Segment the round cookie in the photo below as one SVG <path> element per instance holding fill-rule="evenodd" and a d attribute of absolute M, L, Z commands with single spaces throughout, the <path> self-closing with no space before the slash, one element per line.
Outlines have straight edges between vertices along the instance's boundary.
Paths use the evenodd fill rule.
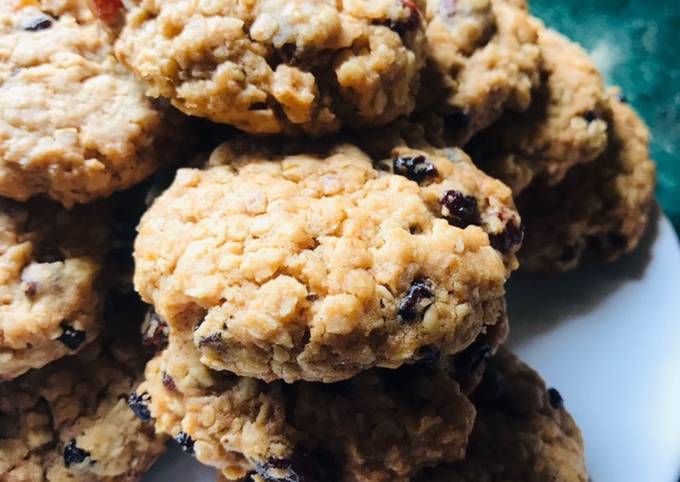
<path fill-rule="evenodd" d="M 570 415 L 565 411 L 560 393 L 553 389 L 547 390 L 543 381 L 534 371 L 522 363 L 506 349 L 502 349 L 490 361 L 485 377 L 473 399 L 477 412 L 475 426 L 470 437 L 465 460 L 456 464 L 425 471 L 415 478 L 413 482 L 499 482 L 504 481 L 543 482 L 585 482 L 589 480 L 585 466 L 582 436 Z"/>
<path fill-rule="evenodd" d="M 57 482 L 134 482 L 140 480 L 142 475 L 165 448 L 165 438 L 155 434 L 152 424 L 142 422 L 128 406 L 127 396 L 136 386 L 142 377 L 145 358 L 136 340 L 120 337 L 114 340 L 93 343 L 76 356 L 62 359 L 39 370 L 34 370 L 13 381 L 0 385 L 0 479 L 8 481 Z M 130 405 L 136 406 L 131 398 Z"/>
<path fill-rule="evenodd" d="M 25 205 L 0 198 L 0 380 L 9 380 L 32 368 L 38 368 L 56 359 L 76 352 L 98 335 L 102 324 L 99 314 L 101 291 L 97 279 L 108 248 L 108 212 L 103 206 L 89 206 L 67 211 L 56 205 L 42 201 L 31 201 Z"/>
<path fill-rule="evenodd" d="M 429 126 L 429 130 L 442 130 L 447 145 L 464 145 L 473 134 L 490 125 L 506 110 L 522 112 L 529 107 L 533 88 L 538 84 L 541 59 L 540 50 L 537 44 L 537 27 L 530 19 L 524 5 L 503 0 L 427 0 L 427 20 L 428 60 L 423 76 L 417 119 Z"/>
<path fill-rule="evenodd" d="M 541 86 L 534 95 L 530 109 L 522 114 L 508 112 L 498 122 L 475 138 L 466 147 L 475 161 L 485 170 L 511 187 L 516 195 L 532 184 L 553 185 L 562 180 L 569 169 L 578 164 L 591 162 L 603 153 L 607 145 L 607 129 L 608 107 L 607 96 L 601 76 L 588 55 L 578 46 L 559 34 L 541 25 L 539 29 L 539 44 L 543 59 Z"/>
<path fill-rule="evenodd" d="M 191 331 L 208 367 L 271 381 L 275 379 L 331 382 L 349 378 L 366 369 L 377 366 L 394 368 L 415 358 L 425 346 L 449 355 L 466 348 L 487 325 L 494 324 L 502 310 L 505 281 L 516 264 L 514 253 L 522 241 L 522 229 L 508 187 L 478 171 L 461 150 L 418 150 L 397 146 L 388 159 L 374 159 L 350 144 L 308 147 L 286 145 L 287 153 L 265 146 L 244 147 L 242 142 L 225 143 L 212 153 L 205 169 L 181 169 L 172 185 L 157 199 L 141 221 L 135 247 L 135 288 L 175 330 Z"/>
<path fill-rule="evenodd" d="M 638 244 L 648 223 L 651 210 L 654 204 L 655 167 L 649 156 L 649 134 L 643 122 L 630 107 L 613 95 L 609 98 L 609 144 L 605 152 L 594 162 L 573 168 L 561 183 L 553 187 L 529 189 L 517 199 L 527 225 L 527 237 L 520 255 L 522 268 L 530 271 L 559 272 L 575 268 L 587 254 L 610 262 L 633 250 Z"/>
<path fill-rule="evenodd" d="M 77 203 L 85 203 L 128 187 L 147 177 L 162 163 L 177 158 L 182 146 L 181 121 L 170 109 L 146 98 L 143 87 L 115 61 L 112 55 L 113 37 L 90 13 L 87 0 L 0 0 L 0 195 L 22 201 L 37 195 L 45 195 L 69 207 Z"/>
<path fill-rule="evenodd" d="M 258 0 L 246 2 L 230 0 L 220 2 L 179 0 L 143 0 L 130 11 L 116 47 L 117 57 L 149 85 L 149 95 L 167 97 L 177 107 L 186 113 L 233 125 L 253 134 L 300 133 L 315 136 L 336 132 L 341 128 L 384 124 L 413 111 L 424 54 L 423 0 L 335 1 L 325 0 Z"/>
<path fill-rule="evenodd" d="M 430 354 L 420 362 L 394 370 L 376 369 L 363 372 L 353 379 L 333 384 L 301 382 L 286 384 L 280 381 L 267 384 L 258 380 L 209 370 L 200 361 L 200 355 L 188 335 L 180 336 L 173 333 L 169 338 L 169 347 L 146 366 L 146 381 L 137 389 L 136 399 L 144 399 L 159 431 L 173 436 L 187 452 L 196 456 L 199 461 L 215 467 L 228 479 L 236 479 L 255 473 L 265 480 L 384 481 L 407 481 L 420 467 L 462 459 L 475 412 L 455 379 L 475 375 L 502 338 L 493 334 L 481 335 L 474 348 L 455 357 L 438 359 Z"/>

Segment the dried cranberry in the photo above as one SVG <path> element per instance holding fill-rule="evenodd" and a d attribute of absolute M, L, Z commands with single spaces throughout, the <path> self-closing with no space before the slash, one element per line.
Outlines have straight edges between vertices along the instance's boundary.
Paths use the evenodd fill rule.
<path fill-rule="evenodd" d="M 562 409 L 564 401 L 562 397 L 558 390 L 554 388 L 550 388 L 548 391 L 548 398 L 551 406 L 555 409 Z"/>
<path fill-rule="evenodd" d="M 462 130 L 470 126 L 471 120 L 469 115 L 461 109 L 455 108 L 444 116 L 443 120 L 444 122 L 444 126 L 447 131 L 455 131 Z"/>
<path fill-rule="evenodd" d="M 145 317 L 142 327 L 142 342 L 144 346 L 153 347 L 157 349 L 162 349 L 167 345 L 169 333 L 169 328 L 167 322 L 155 312 L 154 308 L 150 308 Z"/>
<path fill-rule="evenodd" d="M 26 31 L 33 31 L 31 32 L 43 30 L 49 28 L 53 25 L 53 19 L 46 15 L 42 15 L 32 20 L 26 25 L 22 28 Z"/>
<path fill-rule="evenodd" d="M 404 297 L 400 302 L 398 306 L 398 314 L 403 320 L 409 322 L 422 319 L 425 311 L 434 301 L 434 288 L 432 282 L 426 279 L 418 278 L 412 284 Z"/>
<path fill-rule="evenodd" d="M 128 396 L 127 401 L 128 405 L 133 412 L 141 421 L 145 422 L 151 420 L 151 414 L 149 410 L 148 405 L 151 400 L 150 394 L 146 393 L 138 394 L 135 392 L 133 392 Z"/>
<path fill-rule="evenodd" d="M 123 8 L 123 4 L 121 0 L 91 0 L 91 7 L 96 16 L 105 22 L 112 23 L 119 19 L 119 16 Z"/>
<path fill-rule="evenodd" d="M 413 0 L 402 0 L 402 4 L 409 12 L 409 16 L 403 19 L 389 21 L 389 27 L 393 30 L 401 35 L 403 35 L 417 28 L 420 24 L 421 17 L 417 6 Z"/>
<path fill-rule="evenodd" d="M 86 334 L 84 331 L 78 330 L 72 327 L 64 322 L 60 325 L 62 329 L 62 333 L 57 339 L 70 350 L 75 350 L 82 345 L 86 338 Z"/>
<path fill-rule="evenodd" d="M 162 376 L 162 382 L 165 388 L 169 391 L 173 392 L 177 390 L 177 388 L 173 378 L 171 376 L 164 372 Z"/>
<path fill-rule="evenodd" d="M 440 200 L 440 204 L 442 207 L 442 214 L 451 225 L 461 228 L 464 228 L 468 226 L 479 222 L 479 217 L 477 200 L 472 196 L 465 196 L 462 192 L 455 190 L 450 190 L 445 193 Z"/>
<path fill-rule="evenodd" d="M 194 455 L 194 440 L 185 432 L 180 432 L 176 437 L 175 435 L 175 440 L 180 446 L 182 450 L 186 453 L 190 455 Z"/>
<path fill-rule="evenodd" d="M 223 346 L 222 337 L 221 333 L 217 332 L 210 335 L 206 337 L 201 338 L 198 343 L 199 348 L 202 348 L 206 346 L 214 348 L 220 348 Z"/>
<path fill-rule="evenodd" d="M 435 166 L 425 158 L 425 156 L 420 155 L 418 156 L 408 156 L 398 157 L 393 160 L 393 169 L 395 174 L 401 175 L 409 179 L 418 183 L 429 177 L 434 177 L 438 175 L 438 172 Z"/>
<path fill-rule="evenodd" d="M 83 462 L 90 457 L 90 452 L 89 452 L 78 447 L 75 439 L 71 439 L 64 447 L 63 456 L 64 463 L 67 468 L 74 464 L 79 464 Z"/>
<path fill-rule="evenodd" d="M 500 233 L 490 235 L 490 243 L 494 248 L 504 254 L 510 253 L 514 249 L 522 243 L 524 236 L 524 227 L 521 223 L 519 224 L 514 221 L 511 221 L 506 225 L 505 230 Z"/>

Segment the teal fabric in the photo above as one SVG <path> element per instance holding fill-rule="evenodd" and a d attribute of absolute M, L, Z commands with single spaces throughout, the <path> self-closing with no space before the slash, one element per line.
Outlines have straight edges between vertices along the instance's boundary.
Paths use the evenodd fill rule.
<path fill-rule="evenodd" d="M 532 13 L 544 20 L 547 25 L 560 31 L 582 44 L 591 54 L 598 65 L 602 69 L 608 83 L 620 86 L 627 99 L 641 114 L 649 125 L 653 135 L 652 154 L 659 168 L 658 200 L 680 231 L 680 0 L 529 0 Z"/>

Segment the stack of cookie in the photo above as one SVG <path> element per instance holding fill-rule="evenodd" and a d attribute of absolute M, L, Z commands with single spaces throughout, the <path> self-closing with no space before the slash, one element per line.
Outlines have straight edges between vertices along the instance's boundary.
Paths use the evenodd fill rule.
<path fill-rule="evenodd" d="M 581 436 L 558 394 L 502 346 L 508 332 L 504 285 L 516 268 L 553 273 L 572 269 L 591 256 L 611 261 L 635 248 L 643 234 L 653 202 L 654 174 L 644 125 L 618 92 L 608 91 L 585 52 L 529 15 L 524 0 L 136 0 L 0 0 L 0 479 L 11 481 L 138 481 L 171 437 L 201 462 L 216 468 L 221 479 L 259 482 L 460 481 L 494 480 L 587 481 Z"/>

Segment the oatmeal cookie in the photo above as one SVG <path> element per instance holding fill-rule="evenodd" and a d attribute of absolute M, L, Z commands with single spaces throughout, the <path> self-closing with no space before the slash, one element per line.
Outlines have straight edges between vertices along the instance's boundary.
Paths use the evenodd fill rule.
<path fill-rule="evenodd" d="M 155 421 L 157 430 L 172 435 L 187 452 L 196 456 L 199 461 L 215 467 L 229 480 L 256 474 L 264 480 L 385 481 L 406 481 L 422 467 L 462 459 L 475 412 L 455 379 L 477 369 L 502 338 L 484 335 L 476 342 L 477 348 L 455 358 L 427 356 L 418 363 L 394 370 L 374 369 L 363 372 L 352 379 L 332 384 L 301 382 L 286 384 L 279 381 L 268 384 L 258 380 L 210 370 L 200 362 L 200 355 L 189 336 L 172 333 L 166 350 L 147 365 L 145 382 L 137 390 L 135 397 L 147 401 L 148 412 Z"/>
<path fill-rule="evenodd" d="M 553 185 L 562 180 L 569 169 L 578 164 L 591 162 L 603 153 L 607 145 L 607 122 L 609 106 L 602 77 L 586 53 L 578 46 L 556 32 L 540 25 L 539 42 L 543 59 L 542 82 L 533 99 L 530 109 L 522 115 L 508 111 L 498 122 L 475 138 L 466 148 L 481 167 L 510 186 L 516 195 L 532 184 Z"/>
<path fill-rule="evenodd" d="M 432 123 L 443 129 L 448 145 L 464 145 L 473 134 L 490 125 L 506 110 L 523 111 L 529 107 L 533 88 L 538 84 L 541 59 L 536 25 L 531 21 L 525 9 L 504 0 L 427 0 L 427 23 L 428 59 L 423 78 L 418 110 L 425 114 L 415 116 L 428 123 Z M 432 116 L 433 111 L 440 115 Z"/>
<path fill-rule="evenodd" d="M 609 98 L 610 120 L 609 144 L 605 152 L 594 162 L 572 168 L 561 183 L 553 187 L 530 189 L 518 198 L 518 203 L 527 223 L 527 238 L 520 256 L 523 269 L 534 271 L 560 272 L 575 268 L 587 254 L 610 262 L 634 249 L 644 233 L 654 201 L 655 166 L 649 155 L 649 134 L 643 122 L 631 108 L 614 95 Z"/>
<path fill-rule="evenodd" d="M 76 203 L 85 203 L 133 185 L 148 176 L 162 163 L 174 159 L 181 146 L 182 121 L 171 109 L 146 98 L 143 86 L 112 58 L 113 36 L 89 12 L 87 0 L 0 0 L 0 195 L 22 201 L 37 195 L 45 195 L 69 207 Z"/>
<path fill-rule="evenodd" d="M 165 448 L 165 437 L 156 434 L 151 423 L 141 421 L 135 414 L 143 413 L 134 399 L 128 397 L 141 380 L 146 358 L 140 349 L 139 340 L 124 337 L 91 344 L 76 356 L 63 359 L 38 370 L 34 370 L 13 381 L 0 385 L 0 479 L 4 481 L 32 482 L 136 482 Z M 118 320 L 122 323 L 130 320 Z"/>
<path fill-rule="evenodd" d="M 275 0 L 235 1 L 143 0 L 128 13 L 127 20 L 116 47 L 117 57 L 149 85 L 149 95 L 169 98 L 174 105 L 186 113 L 229 124 L 254 134 L 299 133 L 316 136 L 336 132 L 343 126 L 382 125 L 413 110 L 419 82 L 419 72 L 424 61 L 424 23 L 421 18 L 424 0 L 352 0 L 341 2 L 326 0 Z"/>
<path fill-rule="evenodd" d="M 490 360 L 486 375 L 473 399 L 478 413 L 464 462 L 425 471 L 413 482 L 508 482 L 512 481 L 533 482 L 585 482 L 589 480 L 585 466 L 583 442 L 580 431 L 564 408 L 562 398 L 556 389 L 547 390 L 543 381 L 534 371 L 522 363 L 504 348 Z"/>
<path fill-rule="evenodd" d="M 175 330 L 191 330 L 207 366 L 269 381 L 276 379 L 332 382 L 345 379 L 373 366 L 394 368 L 413 359 L 426 345 L 449 355 L 467 347 L 486 325 L 494 324 L 502 310 L 505 280 L 516 266 L 515 254 L 522 240 L 522 229 L 508 187 L 478 171 L 461 150 L 418 150 L 397 146 L 388 159 L 373 159 L 353 145 L 345 144 L 299 148 L 287 143 L 283 153 L 267 146 L 244 147 L 242 142 L 223 143 L 209 158 L 206 169 L 180 169 L 173 184 L 154 203 L 141 221 L 135 247 L 135 288 Z"/>
<path fill-rule="evenodd" d="M 103 259 L 108 249 L 108 218 L 106 208 L 99 206 L 89 206 L 67 211 L 54 204 L 38 200 L 23 204 L 0 198 L 0 380 L 11 379 L 32 368 L 40 367 L 51 361 L 79 350 L 99 334 L 102 323 L 99 314 L 101 289 L 97 282 Z"/>

